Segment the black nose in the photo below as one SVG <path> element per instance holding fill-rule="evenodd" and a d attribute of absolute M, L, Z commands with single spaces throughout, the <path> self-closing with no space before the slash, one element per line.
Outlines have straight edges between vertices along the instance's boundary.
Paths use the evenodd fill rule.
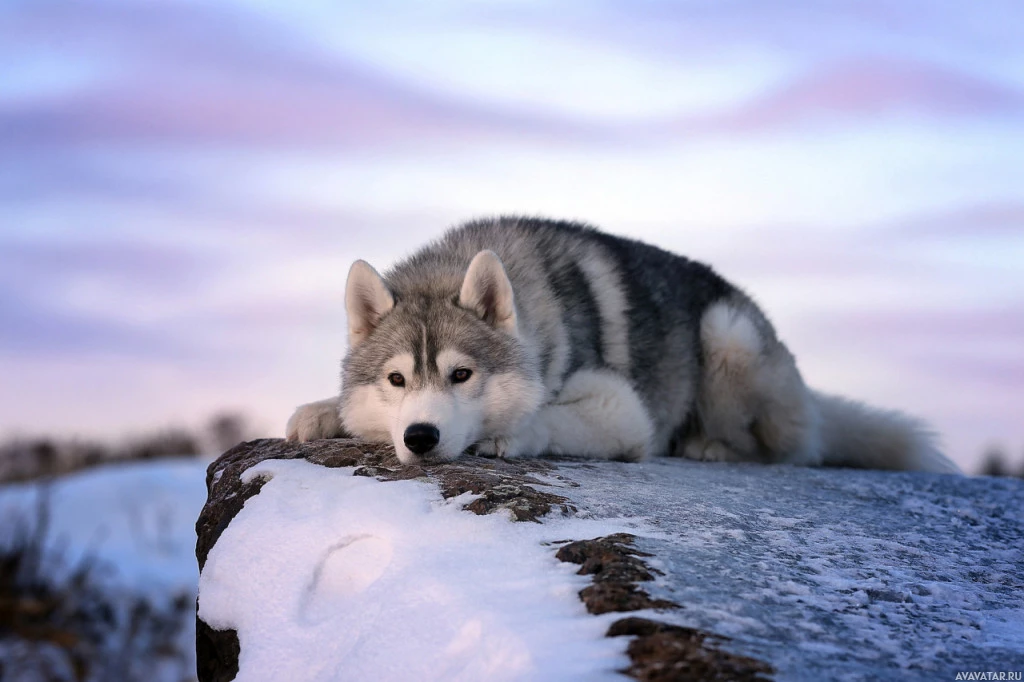
<path fill-rule="evenodd" d="M 434 425 L 427 423 L 416 423 L 409 426 L 404 433 L 404 444 L 415 454 L 422 455 L 433 449 L 439 441 L 439 431 Z"/>

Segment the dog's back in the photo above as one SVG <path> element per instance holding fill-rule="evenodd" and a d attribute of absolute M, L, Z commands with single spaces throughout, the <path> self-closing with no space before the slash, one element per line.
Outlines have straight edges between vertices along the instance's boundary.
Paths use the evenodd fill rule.
<path fill-rule="evenodd" d="M 656 423 L 656 439 L 664 450 L 672 436 L 687 420 L 699 378 L 700 353 L 699 324 L 702 315 L 716 301 L 743 294 L 707 266 L 641 242 L 612 235 L 578 223 L 519 217 L 502 217 L 476 221 L 454 228 L 388 271 L 384 276 L 398 298 L 423 293 L 434 296 L 456 297 L 468 264 L 477 253 L 486 249 L 498 254 L 511 281 L 524 335 L 537 345 L 545 385 L 554 396 L 568 376 L 582 369 L 610 369 L 630 379 Z"/>

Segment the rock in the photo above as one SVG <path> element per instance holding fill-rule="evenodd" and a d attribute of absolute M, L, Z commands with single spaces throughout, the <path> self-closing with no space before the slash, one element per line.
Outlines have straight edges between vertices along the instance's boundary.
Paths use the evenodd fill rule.
<path fill-rule="evenodd" d="M 302 459 L 327 467 L 355 467 L 354 475 L 375 477 L 383 481 L 423 478 L 435 481 L 444 497 L 451 498 L 468 492 L 480 496 L 464 506 L 467 510 L 480 515 L 508 510 L 514 520 L 538 522 L 541 517 L 554 511 L 565 514 L 575 511 L 565 497 L 534 487 L 543 485 L 532 474 L 551 474 L 557 465 L 539 460 L 507 460 L 468 457 L 456 462 L 436 464 L 426 467 L 401 465 L 392 447 L 347 439 L 321 440 L 301 444 L 278 439 L 262 439 L 240 444 L 225 453 L 210 465 L 207 471 L 208 500 L 196 523 L 197 542 L 196 555 L 200 571 L 204 568 L 209 551 L 247 500 L 258 493 L 264 482 L 259 477 L 244 484 L 242 474 L 253 466 L 267 459 Z M 237 675 L 240 649 L 237 634 L 230 630 L 215 630 L 197 617 L 197 670 L 199 682 L 228 682 Z"/>
<path fill-rule="evenodd" d="M 208 499 L 196 523 L 197 542 L 196 555 L 200 571 L 205 565 L 208 553 L 227 526 L 243 507 L 245 501 L 258 493 L 263 484 L 262 480 L 256 479 L 247 483 L 242 482 L 241 475 L 252 466 L 267 459 L 292 459 L 299 458 L 328 467 L 354 466 L 361 463 L 387 460 L 389 455 L 397 462 L 392 449 L 366 444 L 341 441 L 316 441 L 304 444 L 291 443 L 277 439 L 264 439 L 240 444 L 226 452 L 209 466 L 206 480 Z M 237 675 L 240 649 L 237 634 L 233 631 L 214 630 L 197 617 L 196 630 L 197 670 L 198 679 L 203 682 L 229 682 Z"/>
<path fill-rule="evenodd" d="M 664 612 L 659 620 L 730 638 L 717 640 L 726 650 L 771 664 L 776 679 L 954 679 L 959 670 L 1024 670 L 1024 613 L 1019 595 L 1024 594 L 1024 481 L 935 474 L 707 463 L 662 459 L 635 465 L 614 463 L 561 463 L 558 473 L 578 485 L 563 492 L 577 508 L 600 518 L 642 518 L 653 533 L 636 532 L 632 547 L 649 555 L 643 561 L 665 574 L 642 584 L 651 598 L 670 600 L 682 608 Z"/>
<path fill-rule="evenodd" d="M 643 682 L 700 682 L 706 680 L 733 680 L 739 682 L 751 682 L 769 679 L 763 675 L 774 672 L 771 666 L 755 659 L 722 651 L 717 645 L 727 639 L 689 628 L 685 628 L 654 620 L 633 616 L 614 621 L 607 633 L 608 637 L 635 636 L 626 651 L 632 663 L 623 673 Z M 596 615 L 611 612 L 623 612 L 653 609 L 677 609 L 680 605 L 664 599 L 653 599 L 636 583 L 651 581 L 660 572 L 644 564 L 642 557 L 652 556 L 634 548 L 634 535 L 621 533 L 608 536 L 568 543 L 557 552 L 556 559 L 581 565 L 578 575 L 594 575 L 594 584 L 582 590 L 579 594 L 589 612 Z"/>
<path fill-rule="evenodd" d="M 749 657 L 729 653 L 718 647 L 728 639 L 711 636 L 698 630 L 667 624 L 644 618 L 630 617 L 615 622 L 609 629 L 607 636 L 636 636 L 626 649 L 632 663 L 623 673 L 643 682 L 701 682 L 717 680 L 733 682 L 759 682 L 768 680 L 774 671 L 771 666 Z"/>
<path fill-rule="evenodd" d="M 652 598 L 636 584 L 653 580 L 655 571 L 644 564 L 639 557 L 651 556 L 633 548 L 634 536 L 622 533 L 609 536 L 567 543 L 555 555 L 559 560 L 582 565 L 577 574 L 594 576 L 594 584 L 584 589 L 578 594 L 590 613 L 597 615 L 610 612 L 623 612 L 650 609 L 678 608 L 677 604 L 668 600 Z"/>
<path fill-rule="evenodd" d="M 544 459 L 509 461 L 470 456 L 449 464 L 401 466 L 390 447 L 339 439 L 301 444 L 266 439 L 236 446 L 208 468 L 209 499 L 197 523 L 197 557 L 201 570 L 212 547 L 239 510 L 264 484 L 258 477 L 243 484 L 241 474 L 264 459 L 303 459 L 327 467 L 354 467 L 354 474 L 386 480 L 417 479 L 432 482 L 446 499 L 472 493 L 463 508 L 476 514 L 504 513 L 516 521 L 541 522 L 547 514 L 633 520 L 636 531 L 562 543 L 552 554 L 575 565 L 594 582 L 579 593 L 590 613 L 645 611 L 613 622 L 607 636 L 635 638 L 624 644 L 632 664 L 623 672 L 639 680 L 895 678 L 904 679 L 953 679 L 958 670 L 1024 669 L 1024 614 L 1019 603 L 1024 587 L 1024 482 L 1011 479 L 974 479 L 946 475 L 714 464 L 665 459 L 639 464 Z M 236 675 L 240 644 L 234 632 L 213 630 L 200 620 L 197 631 L 199 682 L 230 680 Z"/>

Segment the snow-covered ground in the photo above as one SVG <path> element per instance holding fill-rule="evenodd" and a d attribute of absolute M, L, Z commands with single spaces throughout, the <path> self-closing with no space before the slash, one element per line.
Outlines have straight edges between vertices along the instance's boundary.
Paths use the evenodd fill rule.
<path fill-rule="evenodd" d="M 170 459 L 157 461 L 106 465 L 57 479 L 49 485 L 50 513 L 50 542 L 63 551 L 68 563 L 76 563 L 85 556 L 92 556 L 113 570 L 119 583 L 127 589 L 156 595 L 180 591 L 194 592 L 198 577 L 195 555 L 195 521 L 206 499 L 205 476 L 208 461 L 196 459 Z M 0 518 L 10 521 L 19 517 L 31 519 L 42 487 L 39 483 L 20 483 L 0 486 Z"/>
<path fill-rule="evenodd" d="M 0 485 L 0 543 L 11 542 L 12 533 L 21 523 L 35 523 L 37 502 L 42 493 L 49 498 L 49 530 L 46 542 L 52 556 L 61 556 L 60 562 L 49 561 L 44 569 L 58 573 L 66 572 L 88 558 L 96 564 L 92 575 L 110 589 L 112 603 L 123 597 L 142 597 L 159 609 L 181 594 L 194 599 L 198 577 L 195 555 L 195 520 L 206 499 L 205 472 L 208 460 L 172 459 L 156 461 L 112 464 L 61 477 L 46 486 L 36 482 Z M 194 619 L 189 612 L 183 614 L 180 646 L 188 661 L 181 667 L 194 671 Z"/>

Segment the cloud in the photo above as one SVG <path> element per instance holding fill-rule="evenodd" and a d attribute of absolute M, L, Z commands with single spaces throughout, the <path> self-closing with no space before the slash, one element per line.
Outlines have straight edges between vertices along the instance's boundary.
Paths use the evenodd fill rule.
<path fill-rule="evenodd" d="M 754 98 L 730 111 L 683 118 L 668 127 L 674 131 L 694 134 L 753 133 L 791 129 L 808 124 L 864 123 L 865 118 L 912 114 L 929 119 L 997 116 L 1008 117 L 1024 114 L 1024 93 L 977 76 L 929 64 L 892 59 L 874 59 L 853 61 L 815 68 L 805 75 Z"/>
<path fill-rule="evenodd" d="M 30 294 L 64 292 L 87 279 L 102 279 L 114 287 L 129 287 L 137 291 L 141 288 L 153 290 L 181 290 L 201 286 L 202 279 L 214 273 L 223 262 L 214 255 L 193 250 L 147 244 L 144 237 L 130 242 L 77 241 L 41 242 L 24 239 L 0 241 L 0 282 L 6 282 L 8 286 L 31 286 Z"/>
<path fill-rule="evenodd" d="M 78 242 L 43 242 L 27 239 L 0 239 L 0 353 L 38 357 L 81 357 L 108 354 L 183 360 L 197 357 L 198 347 L 188 339 L 188 330 L 146 318 L 160 316 L 160 308 L 170 298 L 198 297 L 218 266 L 216 259 L 186 250 L 146 245 L 143 240 L 128 243 Z"/>
<path fill-rule="evenodd" d="M 576 126 L 561 120 L 517 113 L 439 95 L 414 85 L 397 82 L 367 66 L 311 46 L 305 38 L 253 14 L 166 3 L 125 4 L 100 1 L 86 8 L 72 4 L 24 5 L 8 13 L 0 38 L 13 42 L 4 49 L 9 60 L 33 48 L 33 41 L 60 42 L 73 58 L 97 63 L 93 79 L 59 93 L 48 92 L 0 103 L 0 142 L 8 149 L 63 149 L 69 145 L 112 144 L 256 145 L 263 147 L 398 147 L 433 140 L 499 135 L 571 136 Z"/>
<path fill-rule="evenodd" d="M 153 202 L 161 204 L 181 203 L 196 199 L 198 193 L 194 185 L 179 177 L 170 178 L 155 160 L 144 161 L 131 168 L 117 168 L 100 162 L 94 155 L 69 149 L 46 149 L 51 141 L 40 141 L 41 150 L 25 140 L 6 140 L 0 135 L 0 150 L 6 146 L 10 153 L 5 155 L 0 151 L 0 170 L 10 169 L 0 173 L 0 201 L 9 206 L 21 206 L 44 203 L 57 197 L 113 195 L 124 202 Z M 4 231 L 4 225 L 0 225 L 0 234 Z"/>
<path fill-rule="evenodd" d="M 195 355 L 193 347 L 163 330 L 154 330 L 120 321 L 47 306 L 38 300 L 30 300 L 5 286 L 0 289 L 0 355 L 14 354 L 19 357 L 60 356 L 82 358 L 97 354 L 111 354 L 134 357 L 158 357 L 181 360 Z"/>
<path fill-rule="evenodd" d="M 986 0 L 976 3 L 936 3 L 931 0 L 871 0 L 842 3 L 795 3 L 788 0 L 739 0 L 728 2 L 679 2 L 675 0 L 610 0 L 602 3 L 580 2 L 553 14 L 547 6 L 478 9 L 473 13 L 490 20 L 519 25 L 539 33 L 557 33 L 585 36 L 610 47 L 659 56 L 698 59 L 733 51 L 780 54 L 803 62 L 808 59 L 831 60 L 844 56 L 871 54 L 897 54 L 919 58 L 931 56 L 960 61 L 962 57 L 992 65 L 1023 55 L 1018 28 L 1024 20 L 1024 6 L 1015 0 Z"/>
<path fill-rule="evenodd" d="M 884 0 L 854 3 L 793 3 L 782 0 L 694 3 L 648 0 L 629 2 L 614 1 L 601 3 L 579 3 L 556 14 L 521 6 L 480 11 L 493 22 L 499 19 L 549 40 L 585 41 L 608 50 L 647 56 L 650 60 L 697 70 L 734 63 L 775 65 L 763 70 L 749 100 L 730 109 L 709 107 L 698 115 L 680 115 L 669 129 L 691 135 L 758 132 L 833 120 L 860 124 L 856 118 L 909 113 L 927 119 L 1004 116 L 1011 117 L 1024 114 L 1024 81 L 1020 76 L 1024 53 L 1017 26 L 1024 22 L 1024 5 L 1010 1 L 990 0 L 974 5 L 909 0 L 895 3 Z"/>
<path fill-rule="evenodd" d="M 833 322 L 841 325 L 844 331 L 868 334 L 879 329 L 885 329 L 890 339 L 906 341 L 917 347 L 924 347 L 919 343 L 931 340 L 931 347 L 945 346 L 968 347 L 973 343 L 993 345 L 997 344 L 1024 349 L 1024 316 L 1020 312 L 1024 307 L 1024 298 L 1011 305 L 983 308 L 969 308 L 915 309 L 896 312 L 888 311 L 865 311 L 845 312 L 837 316 Z"/>
<path fill-rule="evenodd" d="M 1024 203 L 1017 201 L 1008 200 L 986 202 L 940 211 L 936 211 L 895 222 L 890 226 L 894 233 L 909 237 L 931 236 L 955 238 L 963 240 L 981 237 L 1004 237 L 1017 238 L 1024 233 Z"/>

